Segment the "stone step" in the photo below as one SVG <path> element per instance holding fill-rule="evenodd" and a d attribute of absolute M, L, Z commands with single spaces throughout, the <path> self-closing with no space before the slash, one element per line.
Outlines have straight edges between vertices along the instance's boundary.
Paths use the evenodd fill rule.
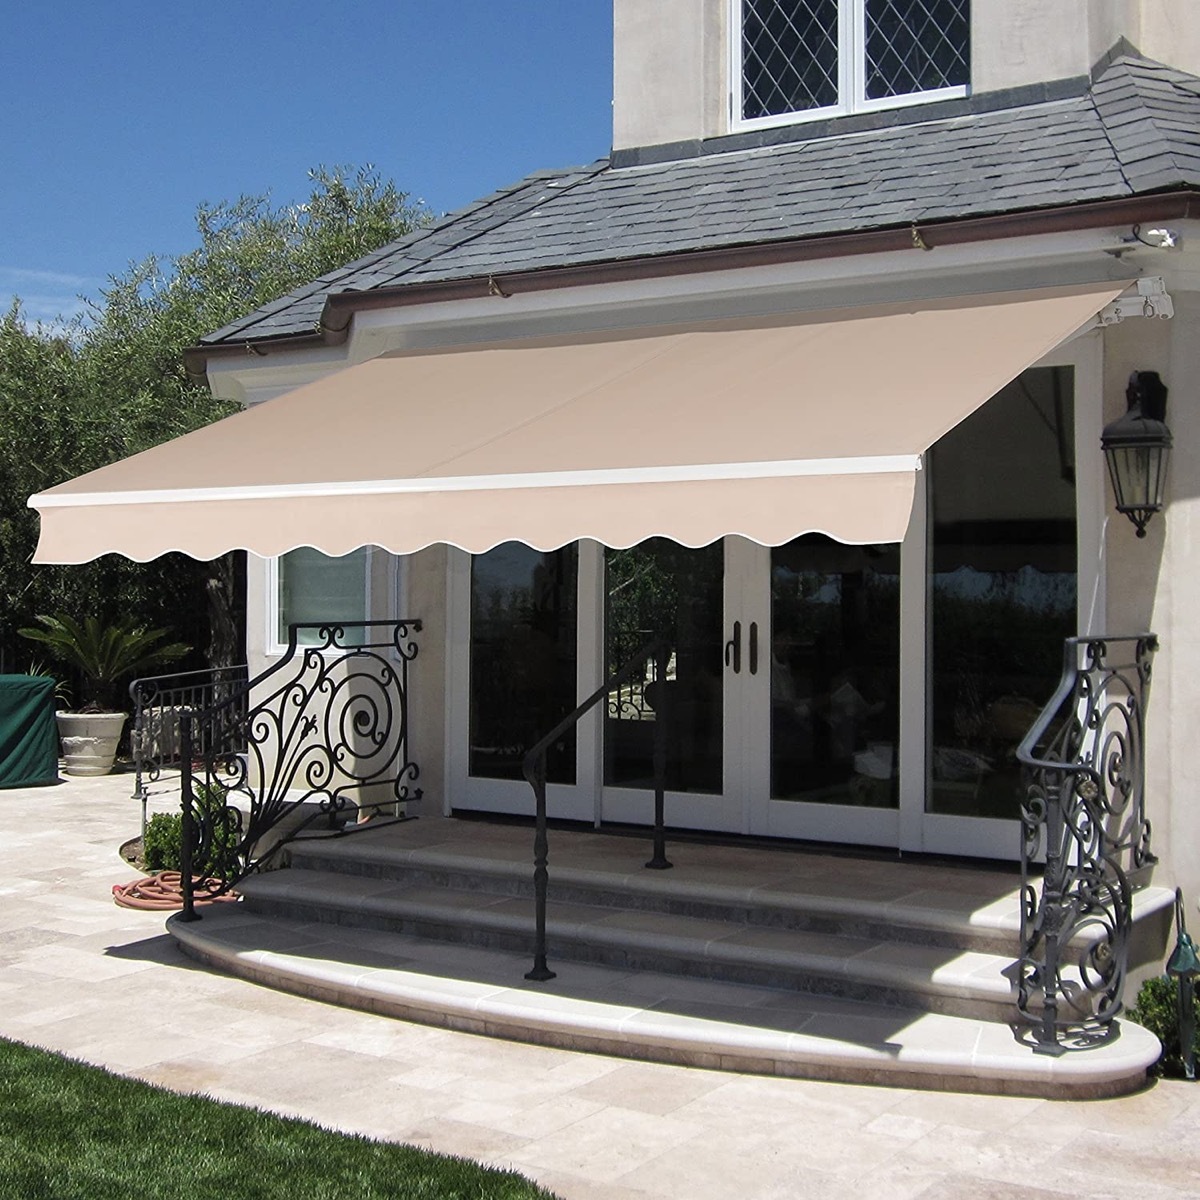
<path fill-rule="evenodd" d="M 944 888 L 929 888 L 927 879 L 880 897 L 876 889 L 853 878 L 862 871 L 862 860 L 849 860 L 844 886 L 834 886 L 825 872 L 771 873 L 770 862 L 779 852 L 723 848 L 750 861 L 753 871 L 740 864 L 723 872 L 706 865 L 703 871 L 651 871 L 638 863 L 642 847 L 634 839 L 591 837 L 606 853 L 573 862 L 569 840 L 550 872 L 548 911 L 552 917 L 561 905 L 583 905 L 690 917 L 771 929 L 806 931 L 875 942 L 906 943 L 1016 958 L 1020 943 L 1020 894 L 1015 875 L 988 891 L 982 897 L 971 890 L 975 872 L 949 867 Z M 456 847 L 411 845 L 369 836 L 296 842 L 290 849 L 291 868 L 389 881 L 397 886 L 533 898 L 532 867 L 526 847 L 510 843 L 490 848 L 488 857 Z M 1174 894 L 1167 888 L 1145 887 L 1134 894 L 1134 927 L 1147 926 L 1144 937 L 1135 932 L 1131 966 L 1160 954 L 1164 914 L 1169 917 Z M 672 850 L 677 859 L 687 851 Z"/>
<path fill-rule="evenodd" d="M 547 931 L 549 959 L 603 964 L 612 967 L 771 987 L 794 992 L 901 1006 L 975 1019 L 1006 1022 L 1013 1018 L 1012 955 L 835 932 L 763 925 L 691 914 L 558 900 L 548 907 Z M 444 942 L 487 947 L 533 957 L 533 907 L 529 898 L 509 892 L 397 882 L 396 878 L 311 869 L 315 860 L 306 856 L 306 868 L 277 871 L 249 878 L 240 887 L 247 910 L 261 915 L 376 929 Z"/>
<path fill-rule="evenodd" d="M 887 902 L 829 892 L 827 880 L 814 880 L 810 888 L 795 878 L 749 885 L 737 874 L 726 882 L 708 873 L 702 878 L 673 871 L 650 871 L 638 864 L 637 847 L 631 844 L 628 864 L 608 869 L 559 863 L 550 868 L 549 903 L 582 904 L 665 913 L 761 926 L 956 947 L 986 952 L 1016 954 L 1019 940 L 1019 896 L 1015 889 L 989 904 L 964 912 L 963 896 L 913 889 L 912 894 Z M 390 880 L 400 886 L 435 886 L 457 891 L 479 891 L 533 898 L 532 862 L 476 857 L 434 848 L 408 849 L 357 838 L 316 840 L 291 846 L 291 868 Z"/>
<path fill-rule="evenodd" d="M 851 1082 L 1081 1099 L 1117 1095 L 1140 1089 L 1160 1050 L 1156 1039 L 1140 1027 L 1122 1022 L 1118 1035 L 1083 1052 L 1056 1057 L 1032 1053 L 1028 1031 L 1013 1031 L 1004 1025 L 898 1007 L 886 1007 L 754 986 L 676 977 L 650 971 L 631 972 L 600 964 L 558 963 L 558 978 L 540 985 L 522 979 L 527 960 L 507 952 L 464 945 L 450 946 L 397 933 L 262 917 L 243 904 L 207 908 L 197 923 L 171 918 L 167 928 L 190 956 L 259 983 L 336 1003 L 439 1026 L 569 1048 L 701 1067 Z"/>

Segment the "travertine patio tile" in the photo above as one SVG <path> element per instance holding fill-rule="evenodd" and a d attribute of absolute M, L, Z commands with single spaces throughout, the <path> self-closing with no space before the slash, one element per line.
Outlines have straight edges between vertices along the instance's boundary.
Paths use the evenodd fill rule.
<path fill-rule="evenodd" d="M 58 979 L 89 983 L 142 972 L 151 968 L 152 964 L 78 949 L 66 944 L 54 944 L 29 951 L 11 964 L 11 969 L 19 972 L 28 971 Z"/>
<path fill-rule="evenodd" d="M 422 1027 L 372 1017 L 369 1022 L 350 1024 L 344 1027 L 337 1019 L 330 1022 L 332 1027 L 303 1037 L 303 1043 L 373 1055 L 390 1061 L 419 1059 L 428 1040 L 420 1036 L 425 1031 Z"/>
<path fill-rule="evenodd" d="M 509 1133 L 484 1125 L 478 1125 L 440 1115 L 434 1123 L 424 1122 L 407 1128 L 399 1135 L 405 1143 L 424 1148 L 438 1150 L 445 1145 L 447 1137 L 463 1148 L 455 1153 L 499 1165 L 506 1165 L 529 1144 L 528 1139 L 516 1134 Z"/>
<path fill-rule="evenodd" d="M 963 1093 L 918 1092 L 913 1090 L 893 1111 L 898 1115 L 911 1116 L 941 1124 L 948 1124 L 993 1133 L 1011 1129 L 1024 1119 L 1036 1113 L 1040 1116 L 1046 1102 L 1037 1099 L 1020 1097 L 994 1097 Z"/>
<path fill-rule="evenodd" d="M 679 1119 L 608 1107 L 589 1119 L 532 1142 L 511 1155 L 510 1161 L 519 1168 L 526 1165 L 584 1175 L 601 1182 L 617 1182 L 626 1174 L 655 1157 L 664 1149 L 692 1139 L 701 1132 L 693 1125 Z"/>
<path fill-rule="evenodd" d="M 226 1079 L 234 1086 L 264 1094 L 278 1093 L 292 1103 L 304 1103 L 326 1113 L 334 1103 L 372 1091 L 399 1103 L 412 1104 L 421 1099 L 420 1113 L 443 1110 L 454 1102 L 450 1097 L 414 1088 L 401 1088 L 393 1082 L 396 1064 L 373 1056 L 308 1044 L 296 1053 L 282 1053 L 274 1047 L 238 1060 L 227 1068 Z M 303 1070 L 297 1070 L 297 1060 L 302 1056 Z"/>
<path fill-rule="evenodd" d="M 872 1087 L 792 1079 L 734 1075 L 715 1089 L 682 1107 L 675 1115 L 689 1119 L 702 1119 L 707 1124 L 729 1123 L 730 1118 L 747 1123 L 748 1128 L 767 1125 L 781 1130 L 801 1124 L 816 1124 L 823 1128 L 848 1124 L 857 1126 L 893 1109 L 914 1093 L 906 1089 Z"/>
<path fill-rule="evenodd" d="M 759 1190 L 759 1200 L 805 1200 L 809 1196 L 815 1200 L 862 1200 L 877 1193 L 877 1180 L 886 1180 L 887 1200 L 917 1200 L 926 1196 L 930 1188 L 944 1177 L 940 1174 L 893 1160 L 882 1171 L 878 1170 L 863 1176 L 844 1178 L 816 1172 L 793 1170 L 780 1186 Z"/>
<path fill-rule="evenodd" d="M 223 1061 L 212 1059 L 206 1051 L 194 1057 L 179 1057 L 163 1060 L 146 1067 L 128 1072 L 131 1076 L 152 1084 L 178 1092 L 211 1095 L 224 1078 Z"/>
<path fill-rule="evenodd" d="M 406 1086 L 411 1086 L 434 1091 L 452 1091 L 458 1095 L 462 1094 L 464 1086 L 470 1086 L 473 1081 L 459 1070 L 444 1068 L 437 1064 L 420 1062 L 409 1070 L 401 1072 L 394 1077 L 394 1082 Z"/>
<path fill-rule="evenodd" d="M 90 1063 L 122 1071 L 137 1070 L 173 1057 L 201 1052 L 210 1048 L 211 1039 L 192 1039 L 180 1037 L 169 1031 L 156 1031 L 125 1025 L 116 1027 L 70 1020 L 41 1026 L 32 1041 Z"/>
<path fill-rule="evenodd" d="M 1075 1200 L 1072 1193 L 1033 1185 L 1008 1183 L 1000 1181 L 972 1179 L 958 1175 L 940 1178 L 920 1194 L 922 1200 L 1067 1200 L 1067 1196 Z M 1100 1200 L 1105 1194 L 1092 1191 L 1091 1195 Z"/>
<path fill-rule="evenodd" d="M 789 1138 L 780 1138 L 775 1130 L 752 1130 L 740 1124 L 726 1131 L 708 1131 L 704 1136 L 672 1148 L 639 1168 L 638 1174 L 652 1179 L 659 1195 L 670 1195 L 673 1185 L 679 1195 L 736 1196 L 739 1180 L 752 1179 L 767 1192 L 791 1187 L 796 1195 L 815 1194 L 810 1187 L 816 1175 L 826 1186 L 832 1178 L 871 1178 L 898 1150 L 903 1143 L 846 1126 L 822 1131 L 821 1138 L 806 1136 L 801 1126 Z"/>
<path fill-rule="evenodd" d="M 1194 1140 L 1168 1141 L 1164 1139 L 1157 1144 L 1129 1144 L 1127 1139 L 1115 1133 L 1104 1133 L 1088 1130 L 1066 1140 L 1057 1153 L 1056 1166 L 1082 1173 L 1094 1168 L 1097 1162 L 1104 1162 L 1107 1186 L 1124 1195 L 1137 1195 L 1143 1180 L 1151 1180 L 1161 1187 L 1174 1188 L 1177 1194 L 1200 1193 L 1200 1148 Z"/>
<path fill-rule="evenodd" d="M 572 1095 L 600 1102 L 604 1105 L 661 1115 L 676 1114 L 679 1109 L 720 1086 L 721 1076 L 717 1073 L 686 1068 L 635 1063 L 620 1068 L 574 1090 Z"/>
<path fill-rule="evenodd" d="M 600 1183 L 579 1175 L 556 1171 L 533 1168 L 521 1168 L 521 1172 L 554 1195 L 571 1200 L 643 1200 L 655 1194 L 632 1183 L 625 1185 L 608 1182 Z M 501 1156 L 490 1160 L 493 1166 L 516 1169 Z"/>
<path fill-rule="evenodd" d="M 568 1095 L 558 1096 L 531 1107 L 520 1104 L 502 1103 L 489 1099 L 471 1099 L 447 1112 L 447 1118 L 500 1131 L 532 1141 L 588 1119 L 606 1107 L 604 1103 L 587 1098 L 581 1090 Z"/>

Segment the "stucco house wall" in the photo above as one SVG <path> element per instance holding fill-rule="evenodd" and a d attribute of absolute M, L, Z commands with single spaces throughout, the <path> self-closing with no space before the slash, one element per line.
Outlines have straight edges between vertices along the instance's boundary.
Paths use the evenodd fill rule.
<path fill-rule="evenodd" d="M 614 0 L 613 148 L 617 150 L 722 136 L 731 131 L 729 17 L 731 0 Z M 979 94 L 1085 76 L 1121 38 L 1151 58 L 1200 74 L 1200 28 L 1182 0 L 971 0 L 972 93 Z"/>

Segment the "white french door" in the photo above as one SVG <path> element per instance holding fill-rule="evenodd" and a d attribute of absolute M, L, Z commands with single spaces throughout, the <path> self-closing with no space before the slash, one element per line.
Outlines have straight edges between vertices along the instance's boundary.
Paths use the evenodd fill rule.
<path fill-rule="evenodd" d="M 655 633 L 665 633 L 673 650 L 662 681 L 649 668 L 599 704 L 551 755 L 550 814 L 587 821 L 649 824 L 653 816 L 653 738 L 659 720 L 667 726 L 666 820 L 675 827 L 1005 859 L 1018 855 L 1019 774 L 1011 750 L 1054 686 L 1063 636 L 1103 627 L 1103 469 L 1099 449 L 1102 356 L 1099 339 L 1090 335 L 1043 360 L 934 447 L 902 546 L 850 547 L 813 534 L 772 549 L 735 536 L 696 550 L 658 539 L 616 552 L 591 541 L 548 554 L 510 545 L 476 558 L 451 552 L 448 807 L 532 813 L 532 792 L 519 773 L 519 757 L 570 705 L 591 693 Z"/>
<path fill-rule="evenodd" d="M 680 828 L 885 845 L 897 843 L 896 739 L 895 656 L 898 643 L 898 577 L 870 569 L 870 553 L 884 554 L 894 568 L 897 551 L 867 551 L 818 537 L 773 550 L 735 536 L 696 551 L 661 541 L 605 554 L 605 654 L 610 670 L 619 666 L 628 648 L 662 628 L 674 649 L 666 677 L 667 705 L 657 703 L 662 689 L 651 677 L 645 690 L 612 695 L 604 716 L 601 820 L 645 824 L 652 816 L 652 745 L 656 723 L 667 720 L 666 822 Z M 873 671 L 872 650 L 848 645 L 867 616 L 873 579 L 883 607 L 883 669 Z M 629 591 L 639 592 L 640 604 L 625 601 Z"/>
<path fill-rule="evenodd" d="M 447 744 L 445 813 L 458 809 L 531 816 L 535 808 L 532 789 L 521 773 L 523 757 L 592 687 L 596 664 L 590 614 L 597 583 L 594 545 L 585 543 L 543 553 L 519 543 L 503 543 L 485 554 L 471 555 L 452 548 L 448 553 L 447 594 Z M 583 721 L 553 745 L 547 753 L 547 811 L 553 818 L 594 821 L 596 808 L 596 721 Z"/>

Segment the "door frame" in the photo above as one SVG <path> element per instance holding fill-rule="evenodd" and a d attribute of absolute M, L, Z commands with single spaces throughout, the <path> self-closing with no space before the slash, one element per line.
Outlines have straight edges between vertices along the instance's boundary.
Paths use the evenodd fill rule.
<path fill-rule="evenodd" d="M 746 803 L 745 690 L 746 670 L 734 674 L 730 664 L 722 667 L 722 789 L 720 793 L 686 793 L 667 790 L 664 797 L 665 822 L 668 826 L 738 834 L 748 832 L 748 807 Z M 653 790 L 604 785 L 602 729 L 598 729 L 596 739 L 600 760 L 597 767 L 598 795 L 598 820 L 621 823 L 649 824 L 653 821 Z M 747 547 L 760 551 L 764 548 L 733 535 L 722 538 L 724 552 L 721 629 L 727 638 L 734 618 L 747 622 L 741 607 L 747 569 Z M 605 604 L 603 547 L 597 546 L 599 585 L 595 599 L 600 661 L 604 662 Z M 598 722 L 603 725 L 603 712 L 598 710 Z M 604 681 L 598 677 L 595 686 L 599 687 Z"/>
<path fill-rule="evenodd" d="M 901 828 L 898 849 L 905 851 L 1014 860 L 1020 855 L 1020 821 L 926 812 L 928 779 L 926 719 L 928 698 L 928 556 L 931 548 L 927 533 L 928 490 L 937 483 L 927 472 L 924 487 L 917 487 L 922 513 L 920 543 L 910 555 L 910 540 L 905 538 L 905 555 L 922 564 L 922 580 L 905 579 L 902 554 L 901 653 Z M 1102 332 L 1097 329 L 1068 340 L 1033 364 L 1032 368 L 1073 367 L 1073 385 L 1076 509 L 1077 633 L 1104 632 L 1106 610 L 1104 537 L 1106 524 L 1105 473 L 1101 443 L 1103 421 L 1104 348 Z M 915 648 L 920 647 L 920 662 L 913 661 Z"/>
<path fill-rule="evenodd" d="M 456 547 L 448 547 L 446 582 L 447 663 L 446 672 L 446 786 L 443 798 L 443 815 L 450 816 L 454 809 L 531 816 L 536 812 L 532 787 L 523 780 L 494 779 L 472 776 L 469 771 L 471 591 L 471 554 Z M 547 787 L 547 812 L 551 818 L 597 822 L 597 765 L 601 751 L 599 722 L 585 719 L 577 725 L 576 778 L 574 785 L 550 783 Z M 601 680 L 592 681 L 600 667 L 594 651 L 596 639 L 594 604 L 584 598 L 599 590 L 601 582 L 596 575 L 598 543 L 580 542 L 577 566 L 577 644 L 576 695 L 579 700 L 595 689 Z"/>

